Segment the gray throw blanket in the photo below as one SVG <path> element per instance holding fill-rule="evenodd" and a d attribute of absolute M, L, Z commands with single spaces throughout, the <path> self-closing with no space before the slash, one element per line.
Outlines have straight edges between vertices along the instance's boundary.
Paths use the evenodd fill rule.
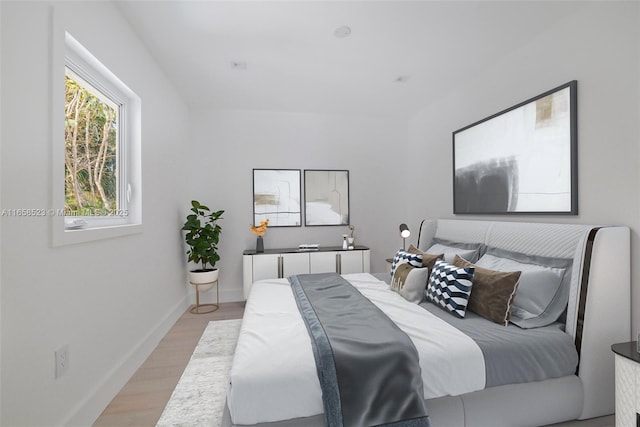
<path fill-rule="evenodd" d="M 410 338 L 378 308 L 347 281 L 335 273 L 294 275 L 288 278 L 299 309 L 309 332 L 323 396 L 326 425 L 330 427 L 366 427 L 379 425 L 405 427 L 429 427 L 430 423 L 423 397 L 423 386 L 417 351 Z"/>

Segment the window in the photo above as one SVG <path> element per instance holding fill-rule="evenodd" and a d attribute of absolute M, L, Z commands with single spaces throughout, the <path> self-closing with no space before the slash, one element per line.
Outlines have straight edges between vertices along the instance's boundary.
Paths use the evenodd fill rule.
<path fill-rule="evenodd" d="M 54 118 L 61 121 L 64 128 L 64 141 L 54 138 L 54 210 L 54 244 L 74 243 L 136 232 L 141 223 L 140 182 L 140 129 L 141 99 L 85 48 L 69 34 L 65 32 L 64 47 L 64 75 L 53 75 L 55 87 L 64 77 L 64 115 L 58 115 L 59 108 L 54 105 Z M 61 98 L 54 96 L 54 103 Z"/>
<path fill-rule="evenodd" d="M 65 74 L 65 217 L 90 217 L 127 216 L 126 198 L 122 197 L 124 192 L 119 189 L 119 184 L 125 180 L 121 165 L 123 161 L 118 156 L 124 151 L 117 147 L 122 140 L 118 131 L 120 119 L 121 106 L 77 74 L 70 67 L 66 67 Z"/>

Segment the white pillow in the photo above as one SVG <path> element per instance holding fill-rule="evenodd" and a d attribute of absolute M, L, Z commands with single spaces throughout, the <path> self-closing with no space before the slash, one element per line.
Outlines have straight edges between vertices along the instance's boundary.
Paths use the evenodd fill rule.
<path fill-rule="evenodd" d="M 429 275 L 428 268 L 425 267 L 421 268 L 412 267 L 409 263 L 404 263 L 397 266 L 391 280 L 391 289 L 401 295 L 408 301 L 417 304 L 421 302 L 424 297 Z"/>

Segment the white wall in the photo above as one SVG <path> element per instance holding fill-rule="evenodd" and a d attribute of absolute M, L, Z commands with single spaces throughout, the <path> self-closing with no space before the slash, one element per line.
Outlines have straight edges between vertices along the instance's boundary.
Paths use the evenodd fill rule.
<path fill-rule="evenodd" d="M 143 233 L 90 243 L 52 248 L 49 218 L 2 217 L 1 325 L 2 425 L 90 425 L 187 306 L 188 287 L 185 278 L 180 229 L 186 198 L 182 195 L 187 178 L 182 171 L 185 144 L 188 140 L 188 112 L 173 86 L 168 82 L 114 6 L 107 2 L 2 2 L 2 91 L 2 156 L 0 169 L 2 209 L 51 207 L 51 120 L 61 119 L 50 115 L 50 51 L 52 4 L 61 10 L 69 23 L 68 30 L 86 47 L 141 97 L 143 108 Z M 65 344 L 70 345 L 70 372 L 54 380 L 54 350 Z"/>
<path fill-rule="evenodd" d="M 0 289 L 1 425 L 89 425 L 186 306 L 189 289 L 184 276 L 184 248 L 179 230 L 192 198 L 225 211 L 221 248 L 221 299 L 240 300 L 242 293 L 241 251 L 254 247 L 255 237 L 248 228 L 252 221 L 252 168 L 346 169 L 350 170 L 351 215 L 358 243 L 372 247 L 372 271 L 384 271 L 385 261 L 402 243 L 397 231 L 398 224 L 405 221 L 415 232 L 422 217 L 452 217 L 451 131 L 572 79 L 579 80 L 579 217 L 508 217 L 512 220 L 626 224 L 633 228 L 633 257 L 637 259 L 640 201 L 638 194 L 640 90 L 640 12 L 638 3 L 589 2 L 577 13 L 545 31 L 489 69 L 469 70 L 469 79 L 461 82 L 458 90 L 440 99 L 424 99 L 432 103 L 410 118 L 345 116 L 224 110 L 188 112 L 176 92 L 111 4 L 100 2 L 59 3 L 74 17 L 69 31 L 143 98 L 143 234 L 68 247 L 51 248 L 49 219 L 2 218 Z M 2 208 L 47 208 L 50 204 L 50 63 L 51 11 L 48 2 L 1 2 L 1 112 L 0 204 Z M 266 248 L 294 246 L 300 243 L 339 245 L 347 227 L 270 228 L 265 235 Z M 54 380 L 53 351 L 69 343 L 72 368 L 66 376 Z M 633 266 L 634 307 L 640 307 L 640 267 Z M 633 324 L 640 330 L 640 310 L 635 310 Z"/>
<path fill-rule="evenodd" d="M 2 110 L 3 104 L 0 97 L 0 166 L 2 163 L 2 143 L 3 137 L 2 133 L 3 125 L 3 119 Z M 0 301 L 2 301 L 2 240 L 0 237 Z M 0 336 L 0 380 L 2 377 L 2 341 Z M 0 54 L 0 90 L 2 86 L 2 79 L 3 69 L 2 64 L 3 60 Z M 0 420 L 2 420 L 2 388 L 0 383 Z M 2 42 L 2 31 L 0 31 L 0 51 L 4 45 Z M 0 26 L 3 21 L 2 7 L 0 7 Z M 2 307 L 0 303 L 0 334 L 1 332 Z M 0 236 L 2 236 L 2 223 L 0 220 Z M 0 173 L 0 190 L 2 187 L 2 177 Z M 2 205 L 0 197 L 0 208 Z"/>
<path fill-rule="evenodd" d="M 358 242 L 372 247 L 372 271 L 384 271 L 385 261 L 401 243 L 396 232 L 398 222 L 406 222 L 416 232 L 423 217 L 452 217 L 452 131 L 573 79 L 579 80 L 579 216 L 536 216 L 492 217 L 503 220 L 625 224 L 638 229 L 639 198 L 634 189 L 638 182 L 638 125 L 639 106 L 638 3 L 617 3 L 586 2 L 576 12 L 514 51 L 505 53 L 505 57 L 491 69 L 469 69 L 468 79 L 460 82 L 459 89 L 440 99 L 424 99 L 431 104 L 405 122 L 397 118 L 359 118 L 308 114 L 237 111 L 199 111 L 191 115 L 196 157 L 191 178 L 194 196 L 227 211 L 223 225 L 221 287 L 224 299 L 239 299 L 241 276 L 241 251 L 254 246 L 254 237 L 247 229 L 252 220 L 251 191 L 251 168 L 307 168 L 350 169 L 352 222 L 356 225 Z M 267 247 L 286 247 L 309 241 L 335 246 L 346 229 L 340 227 L 270 228 L 265 238 Z M 202 160 L 215 158 L 213 167 L 202 166 Z M 634 249 L 639 237 L 634 231 Z M 635 298 L 640 299 L 640 291 L 634 291 Z M 415 233 L 409 240 L 415 243 Z M 640 327 L 640 319 L 633 322 Z"/>
<path fill-rule="evenodd" d="M 335 116 L 313 114 L 245 111 L 199 111 L 192 114 L 193 148 L 189 163 L 192 171 L 189 195 L 213 208 L 226 210 L 222 224 L 220 275 L 221 297 L 227 300 L 242 300 L 242 251 L 255 248 L 255 237 L 249 228 L 253 221 L 252 168 L 309 169 L 348 169 L 350 181 L 350 208 L 351 222 L 356 228 L 356 243 L 375 248 L 372 253 L 372 271 L 385 271 L 385 259 L 392 255 L 402 243 L 397 231 L 399 223 L 409 221 L 404 204 L 406 191 L 416 189 L 406 185 L 407 168 L 406 163 L 407 124 L 405 119 L 382 117 Z M 301 243 L 317 243 L 323 246 L 340 246 L 347 227 L 304 227 L 270 227 L 264 236 L 265 248 L 297 247 Z"/>
<path fill-rule="evenodd" d="M 411 218 L 426 216 L 452 218 L 452 132 L 464 126 L 574 79 L 578 79 L 578 148 L 579 216 L 530 216 L 490 217 L 499 220 L 610 224 L 629 225 L 632 229 L 632 262 L 638 260 L 640 220 L 639 201 L 640 135 L 638 126 L 640 75 L 640 29 L 639 2 L 588 2 L 574 15 L 548 29 L 529 43 L 510 53 L 492 68 L 472 71 L 473 77 L 461 83 L 459 90 L 433 102 L 431 106 L 416 114 L 409 120 L 409 151 L 413 152 L 410 178 L 439 184 L 438 190 L 430 192 L 431 198 L 410 198 Z M 633 331 L 640 331 L 640 263 L 633 262 L 632 285 Z M 462 219 L 490 219 L 486 216 L 457 215 Z M 438 159 L 425 167 L 419 167 L 425 159 Z"/>

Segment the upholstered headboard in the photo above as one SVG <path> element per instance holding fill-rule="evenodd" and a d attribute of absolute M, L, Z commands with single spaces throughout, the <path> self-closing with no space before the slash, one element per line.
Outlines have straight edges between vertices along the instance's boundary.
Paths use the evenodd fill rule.
<path fill-rule="evenodd" d="M 611 344 L 631 340 L 630 291 L 630 231 L 628 227 L 541 223 L 436 219 L 422 221 L 419 234 L 418 247 L 426 251 L 431 245 L 434 238 L 463 243 L 482 243 L 488 246 L 533 256 L 567 258 L 573 259 L 569 299 L 566 312 L 566 332 L 573 336 L 580 356 L 578 375 L 583 382 L 584 394 L 584 406 L 581 418 L 588 418 L 614 412 L 615 401 L 614 382 L 614 358 L 610 350 Z"/>

